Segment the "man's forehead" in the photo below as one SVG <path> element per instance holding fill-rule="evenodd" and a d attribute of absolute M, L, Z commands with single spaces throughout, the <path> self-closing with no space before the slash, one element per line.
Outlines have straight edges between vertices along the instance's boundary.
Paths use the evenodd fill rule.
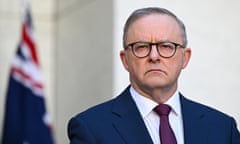
<path fill-rule="evenodd" d="M 140 18 L 133 22 L 132 25 L 130 25 L 127 35 L 127 41 L 130 42 L 134 41 L 137 39 L 139 39 L 149 41 L 149 40 L 154 41 L 158 41 L 162 39 L 165 39 L 179 41 L 177 40 L 180 36 L 181 38 L 181 31 L 179 26 L 175 19 L 165 14 L 152 14 Z"/>

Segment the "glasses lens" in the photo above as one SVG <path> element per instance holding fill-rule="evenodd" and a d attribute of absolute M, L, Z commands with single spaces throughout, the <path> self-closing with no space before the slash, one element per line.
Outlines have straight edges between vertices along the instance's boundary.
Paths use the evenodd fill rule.
<path fill-rule="evenodd" d="M 158 50 L 161 56 L 166 57 L 170 57 L 174 54 L 176 46 L 172 43 L 166 42 L 164 43 L 159 43 L 158 46 Z"/>
<path fill-rule="evenodd" d="M 144 57 L 148 55 L 150 50 L 150 45 L 151 44 L 142 42 L 138 42 L 133 45 L 133 50 L 134 54 L 138 57 Z"/>

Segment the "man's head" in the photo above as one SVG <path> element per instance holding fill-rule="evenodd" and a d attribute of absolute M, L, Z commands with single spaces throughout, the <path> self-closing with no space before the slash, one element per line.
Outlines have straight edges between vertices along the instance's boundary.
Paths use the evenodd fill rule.
<path fill-rule="evenodd" d="M 165 9 L 159 8 L 145 8 L 134 11 L 128 19 L 125 25 L 124 30 L 123 42 L 124 46 L 124 50 L 122 50 L 120 54 L 122 62 L 125 68 L 129 73 L 131 84 L 139 93 L 158 102 L 164 102 L 174 93 L 177 88 L 177 81 L 179 76 L 182 69 L 186 67 L 190 58 L 191 54 L 191 50 L 188 48 L 186 48 L 187 42 L 185 27 L 183 23 L 172 13 Z"/>

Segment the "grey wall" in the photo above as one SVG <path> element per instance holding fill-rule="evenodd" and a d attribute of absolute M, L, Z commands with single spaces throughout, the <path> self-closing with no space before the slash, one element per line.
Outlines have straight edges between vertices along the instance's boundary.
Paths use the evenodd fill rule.
<path fill-rule="evenodd" d="M 98 0 L 88 0 L 76 1 L 72 4 L 68 4 L 68 1 L 60 0 L 59 3 L 59 12 L 57 24 L 57 49 L 56 62 L 57 66 L 56 75 L 56 99 L 57 103 L 56 108 L 57 136 L 58 140 L 62 140 L 66 141 L 66 132 L 67 122 L 72 116 L 89 107 L 112 97 L 113 77 L 112 67 L 113 63 L 112 59 L 113 47 L 113 5 L 111 0 L 100 1 Z"/>

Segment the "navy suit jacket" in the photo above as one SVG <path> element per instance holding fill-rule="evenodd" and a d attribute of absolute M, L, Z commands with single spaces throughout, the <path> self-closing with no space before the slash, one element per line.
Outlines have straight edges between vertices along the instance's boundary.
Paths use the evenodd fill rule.
<path fill-rule="evenodd" d="M 74 117 L 69 121 L 68 128 L 68 134 L 71 144 L 153 144 L 152 140 L 150 136 L 142 118 L 133 99 L 132 98 L 128 88 L 124 92 L 117 97 L 109 101 L 102 104 L 98 105 L 83 112 Z M 184 134 L 184 138 L 185 144 L 240 144 L 240 135 L 237 129 L 236 124 L 233 118 L 226 115 L 218 111 L 203 105 L 194 102 L 187 99 L 180 94 L 180 98 L 182 109 L 183 118 Z"/>

